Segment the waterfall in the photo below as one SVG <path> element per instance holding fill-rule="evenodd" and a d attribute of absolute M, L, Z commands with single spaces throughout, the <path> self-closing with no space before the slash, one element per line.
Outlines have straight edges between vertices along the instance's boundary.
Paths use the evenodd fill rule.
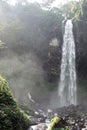
<path fill-rule="evenodd" d="M 71 20 L 67 20 L 66 23 L 65 27 L 65 31 L 63 39 L 62 53 L 61 68 L 60 80 L 58 90 L 58 100 L 60 107 L 64 106 L 68 106 L 72 104 L 76 105 L 77 99 L 77 94 L 76 79 L 76 75 L 75 60 L 75 44 L 73 34 L 72 28 L 73 30 L 73 25 Z"/>

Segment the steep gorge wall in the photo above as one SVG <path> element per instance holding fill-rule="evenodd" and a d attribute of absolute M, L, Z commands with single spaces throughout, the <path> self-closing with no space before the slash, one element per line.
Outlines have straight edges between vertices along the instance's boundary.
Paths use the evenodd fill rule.
<path fill-rule="evenodd" d="M 83 0 L 81 6 L 80 12 L 76 22 L 74 22 L 74 34 L 76 45 L 76 61 L 78 76 L 82 78 L 87 78 L 87 0 Z"/>

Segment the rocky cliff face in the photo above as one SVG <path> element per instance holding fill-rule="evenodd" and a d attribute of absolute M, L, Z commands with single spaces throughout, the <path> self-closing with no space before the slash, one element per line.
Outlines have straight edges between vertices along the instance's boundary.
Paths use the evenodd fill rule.
<path fill-rule="evenodd" d="M 76 45 L 76 61 L 77 69 L 79 76 L 83 77 L 86 76 L 87 76 L 87 23 L 84 21 L 78 21 L 77 26 L 75 29 L 74 33 Z"/>
<path fill-rule="evenodd" d="M 77 67 L 77 71 L 79 76 L 84 78 L 87 77 L 87 1 L 85 0 L 83 0 L 81 7 L 81 13 L 79 15 L 78 19 L 74 24 L 74 33 L 76 45 L 76 61 L 77 65 L 76 63 Z"/>

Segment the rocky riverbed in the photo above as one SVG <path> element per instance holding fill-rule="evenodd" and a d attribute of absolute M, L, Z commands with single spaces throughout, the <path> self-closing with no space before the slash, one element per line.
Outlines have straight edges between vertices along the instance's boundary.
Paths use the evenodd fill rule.
<path fill-rule="evenodd" d="M 87 106 L 82 104 L 76 106 L 72 105 L 68 107 L 64 107 L 53 110 L 49 109 L 48 108 L 47 112 L 45 112 L 39 109 L 38 111 L 35 111 L 35 115 L 30 117 L 33 122 L 31 128 L 30 126 L 29 130 L 47 130 L 49 126 L 49 124 L 52 118 L 56 117 L 54 116 L 58 116 L 60 117 L 65 121 L 67 122 L 67 126 L 72 130 L 83 130 L 81 129 L 85 130 L 83 129 L 87 130 Z"/>

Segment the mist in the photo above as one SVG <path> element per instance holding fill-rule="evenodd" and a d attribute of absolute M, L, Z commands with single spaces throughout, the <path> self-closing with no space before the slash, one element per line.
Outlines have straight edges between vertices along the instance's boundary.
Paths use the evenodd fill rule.
<path fill-rule="evenodd" d="M 63 22 L 65 15 L 64 17 L 65 12 L 70 14 L 69 15 L 74 18 L 74 13 L 70 12 L 68 12 L 70 7 L 74 4 L 74 5 L 79 3 L 77 2 L 70 2 L 60 8 L 55 8 L 44 10 L 39 3 L 30 3 L 26 1 L 23 5 L 21 1 L 19 3 L 14 6 L 13 6 L 9 4 L 5 1 L 1 0 L 0 3 L 0 18 L 1 16 L 0 23 L 0 74 L 7 79 L 8 82 L 14 97 L 17 99 L 18 103 L 28 107 L 28 108 L 32 107 L 34 108 L 39 107 L 43 109 L 50 108 L 54 109 L 58 107 L 58 87 L 60 76 L 60 67 L 61 63 L 63 39 L 62 26 L 62 20 Z M 87 76 L 85 72 L 87 69 L 87 62 L 86 64 L 87 59 L 87 55 L 86 42 L 82 39 L 87 35 L 82 35 L 82 33 L 79 34 L 78 30 L 80 29 L 78 23 L 78 26 L 74 26 L 75 35 L 76 53 L 76 63 L 77 75 L 78 93 L 80 93 L 76 95 L 80 95 L 79 100 L 81 101 L 85 98 L 84 94 L 80 94 L 82 90 L 85 91 L 86 83 L 84 89 L 82 87 L 86 79 Z M 30 101 L 29 97 L 29 93 L 33 100 L 31 101 Z M 53 1 L 47 1 L 49 6 L 49 4 Z M 81 82 L 82 78 L 84 79 L 82 85 Z M 35 100 L 35 104 L 31 102 Z M 81 44 L 83 40 L 84 44 Z M 78 32 L 78 36 L 76 32 Z M 83 32 L 85 33 L 84 29 Z M 37 102 L 38 106 L 36 104 Z"/>
<path fill-rule="evenodd" d="M 24 104 L 29 105 L 28 91 L 29 92 L 31 93 L 32 96 L 33 94 L 36 99 L 35 94 L 36 96 L 41 93 L 40 91 L 42 88 L 42 92 L 45 86 L 44 85 L 44 73 L 40 62 L 38 58 L 31 52 L 27 54 L 22 54 L 24 55 L 19 56 L 15 53 L 11 52 L 13 51 L 8 50 L 9 51 L 5 52 L 5 56 L 3 51 L 3 55 L 1 59 L 0 57 L 0 71 L 1 75 L 5 77 L 9 83 L 10 88 L 11 86 L 11 91 L 12 91 L 14 96 L 20 103 Z"/>

